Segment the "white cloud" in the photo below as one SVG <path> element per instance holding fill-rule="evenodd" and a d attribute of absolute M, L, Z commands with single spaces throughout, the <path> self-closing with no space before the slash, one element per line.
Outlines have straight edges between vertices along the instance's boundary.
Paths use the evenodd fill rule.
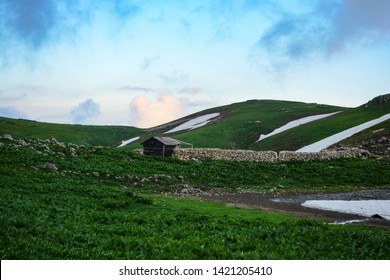
<path fill-rule="evenodd" d="M 100 108 L 99 104 L 93 101 L 93 99 L 89 99 L 79 104 L 71 110 L 70 117 L 72 123 L 82 124 L 86 124 L 93 123 L 96 118 L 100 115 Z"/>
<path fill-rule="evenodd" d="M 27 117 L 24 113 L 13 107 L 0 107 L 0 116 L 4 117 L 13 118 L 27 118 Z"/>

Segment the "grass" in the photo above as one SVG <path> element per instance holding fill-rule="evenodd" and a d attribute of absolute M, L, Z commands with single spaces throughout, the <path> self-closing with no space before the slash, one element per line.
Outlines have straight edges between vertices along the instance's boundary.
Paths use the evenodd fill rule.
<path fill-rule="evenodd" d="M 117 146 L 124 140 L 137 136 L 142 130 L 134 127 L 118 126 L 104 126 L 57 124 L 31 121 L 18 119 L 19 120 L 0 117 L 0 135 L 9 134 L 16 138 L 23 138 L 34 139 L 38 138 L 45 139 L 55 137 L 57 140 L 74 143 L 80 145 L 107 146 Z"/>
<path fill-rule="evenodd" d="M 298 102 L 267 100 L 252 100 L 214 108 L 198 113 L 200 115 L 219 112 L 223 118 L 213 124 L 204 126 L 195 130 L 178 132 L 167 135 L 174 138 L 191 143 L 198 148 L 206 147 L 213 148 L 238 149 L 247 149 L 258 139 L 260 134 L 270 132 L 276 128 L 283 125 L 291 120 L 317 114 L 321 114 L 343 110 L 346 108 L 310 103 L 312 104 Z M 140 148 L 139 144 L 147 138 L 155 135 L 162 134 L 178 124 L 171 124 L 159 129 L 154 129 L 144 135 L 142 139 L 131 144 L 125 149 L 131 149 Z"/>
<path fill-rule="evenodd" d="M 323 162 L 275 164 L 265 164 L 219 161 L 185 162 L 169 158 L 146 157 L 115 149 L 98 149 L 90 147 L 77 147 L 77 156 L 72 155 L 69 145 L 61 146 L 52 141 L 26 141 L 28 146 L 21 146 L 19 141 L 0 140 L 0 204 L 0 259 L 7 259 L 390 259 L 390 231 L 365 227 L 328 225 L 318 221 L 293 218 L 286 215 L 270 214 L 259 211 L 245 210 L 214 203 L 163 196 L 161 192 L 174 190 L 184 184 L 196 187 L 226 190 L 244 189 L 265 191 L 276 190 L 338 189 L 345 190 L 357 188 L 389 188 L 390 178 L 386 176 L 390 162 L 385 160 L 346 160 Z M 47 161 L 59 167 L 55 173 L 45 167 Z"/>
<path fill-rule="evenodd" d="M 277 151 L 286 150 L 296 150 L 300 148 L 352 127 L 360 124 L 380 117 L 390 112 L 390 104 L 384 104 L 380 105 L 370 102 L 367 104 L 357 108 L 347 110 L 333 116 L 300 126 L 268 138 L 251 146 L 252 149 L 259 150 L 273 150 Z"/>

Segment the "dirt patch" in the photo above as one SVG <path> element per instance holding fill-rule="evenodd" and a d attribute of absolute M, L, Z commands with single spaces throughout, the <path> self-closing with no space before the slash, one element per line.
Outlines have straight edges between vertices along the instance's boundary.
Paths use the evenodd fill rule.
<path fill-rule="evenodd" d="M 355 200 L 382 199 L 390 200 L 390 190 L 359 190 L 361 191 L 330 193 L 278 193 L 274 194 L 266 193 L 256 193 L 252 192 L 244 193 L 215 193 L 211 192 L 198 195 L 196 197 L 205 200 L 218 201 L 222 202 L 228 206 L 234 206 L 247 209 L 256 209 L 273 213 L 280 213 L 302 218 L 310 218 L 323 220 L 330 223 L 335 222 L 342 222 L 354 220 L 363 220 L 353 224 L 360 225 L 367 225 L 380 227 L 390 229 L 390 221 L 376 217 L 368 218 L 357 215 L 309 208 L 300 205 L 307 200 Z"/>

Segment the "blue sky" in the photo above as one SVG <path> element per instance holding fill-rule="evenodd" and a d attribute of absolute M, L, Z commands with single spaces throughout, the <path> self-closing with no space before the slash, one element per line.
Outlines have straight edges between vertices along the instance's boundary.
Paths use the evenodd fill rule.
<path fill-rule="evenodd" d="M 390 1 L 382 0 L 278 0 L 240 0 L 230 1 L 214 0 L 194 1 L 66 0 L 0 0 L 0 116 L 17 117 L 49 122 L 93 124 L 116 124 L 148 127 L 163 123 L 200 110 L 250 99 L 278 99 L 352 106 L 358 106 L 376 96 L 390 92 Z"/>

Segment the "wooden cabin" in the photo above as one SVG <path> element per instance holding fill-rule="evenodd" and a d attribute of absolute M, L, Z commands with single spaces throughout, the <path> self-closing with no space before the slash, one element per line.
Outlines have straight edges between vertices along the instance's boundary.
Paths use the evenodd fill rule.
<path fill-rule="evenodd" d="M 141 143 L 143 146 L 143 154 L 146 155 L 153 155 L 167 157 L 167 156 L 171 156 L 173 152 L 173 149 L 177 147 L 178 145 L 182 143 L 181 141 L 168 137 L 159 137 L 155 136 Z"/>

